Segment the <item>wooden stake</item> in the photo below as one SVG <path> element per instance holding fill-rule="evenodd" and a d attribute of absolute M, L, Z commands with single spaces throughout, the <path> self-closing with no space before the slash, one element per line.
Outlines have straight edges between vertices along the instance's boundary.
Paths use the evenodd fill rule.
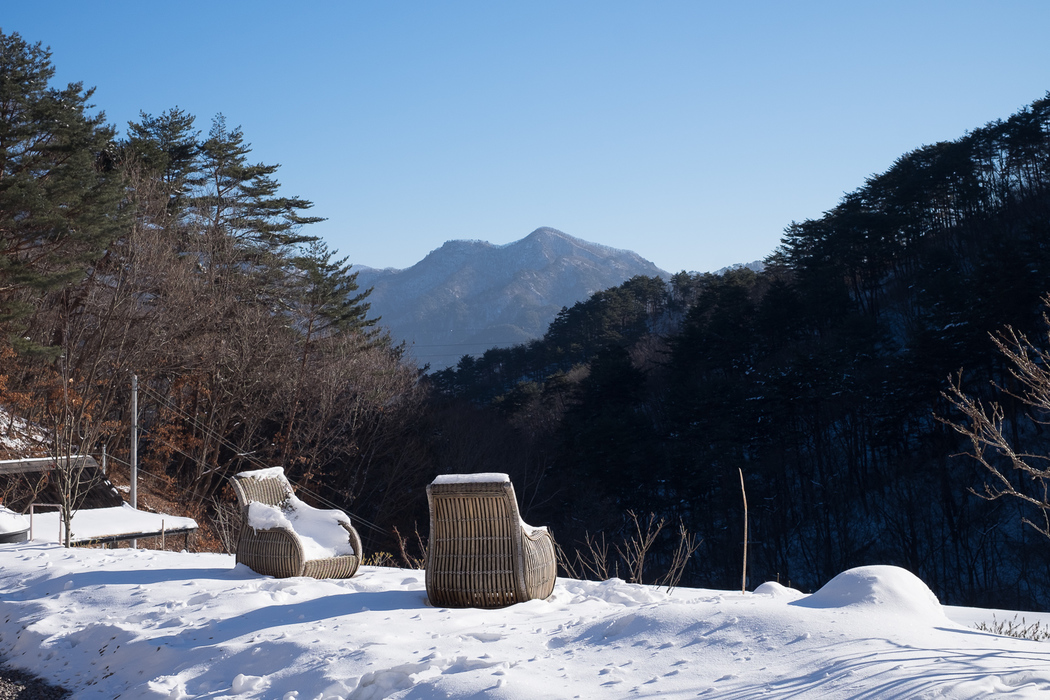
<path fill-rule="evenodd" d="M 744 510 L 744 530 L 743 555 L 742 593 L 746 592 L 747 572 L 747 558 L 748 536 L 748 508 L 743 474 L 742 469 L 738 468 L 740 479 L 743 502 Z"/>

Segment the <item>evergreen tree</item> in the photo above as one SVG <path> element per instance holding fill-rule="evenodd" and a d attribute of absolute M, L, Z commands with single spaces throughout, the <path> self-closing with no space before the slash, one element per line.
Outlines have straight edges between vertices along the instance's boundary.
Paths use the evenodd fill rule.
<path fill-rule="evenodd" d="M 294 312 L 307 346 L 319 336 L 365 330 L 374 326 L 379 319 L 368 319 L 369 304 L 365 301 L 371 292 L 371 288 L 361 291 L 356 281 L 358 272 L 351 272 L 351 265 L 347 264 L 348 257 L 333 260 L 334 254 L 323 241 L 317 240 L 309 243 L 305 251 L 293 258 L 291 262 L 295 272 L 291 281 L 298 289 L 294 302 Z"/>
<path fill-rule="evenodd" d="M 313 354 L 323 352 L 325 340 L 336 336 L 362 332 L 375 324 L 377 319 L 366 319 L 369 304 L 363 302 L 372 289 L 356 294 L 358 287 L 356 281 L 357 273 L 351 273 L 346 257 L 332 261 L 333 254 L 324 242 L 318 240 L 310 243 L 306 251 L 291 260 L 292 275 L 289 280 L 292 324 L 298 329 L 299 349 L 299 370 L 294 386 L 290 410 L 283 432 L 284 446 L 282 455 L 286 463 L 291 461 L 293 443 L 288 439 L 299 417 L 303 394 L 303 386 Z"/>
<path fill-rule="evenodd" d="M 279 184 L 273 176 L 281 166 L 249 163 L 250 144 L 245 143 L 241 128 L 227 129 L 225 118 L 220 114 L 214 118 L 207 140 L 201 145 L 201 192 L 193 199 L 198 221 L 204 228 L 219 232 L 238 242 L 244 250 L 263 257 L 287 253 L 291 246 L 311 242 L 317 238 L 301 233 L 302 226 L 322 221 L 321 217 L 304 216 L 299 211 L 311 208 L 313 203 L 301 198 L 278 196 Z"/>
<path fill-rule="evenodd" d="M 662 475 L 657 465 L 653 426 L 645 401 L 646 374 L 633 366 L 626 350 L 614 345 L 591 359 L 589 375 L 581 381 L 562 425 L 563 451 L 573 456 L 572 471 L 575 495 L 592 491 L 612 497 L 619 507 L 612 512 L 617 513 L 626 508 L 653 508 L 649 500 L 655 496 Z"/>
<path fill-rule="evenodd" d="M 175 107 L 156 117 L 140 111 L 140 122 L 129 122 L 128 127 L 129 136 L 125 146 L 126 153 L 145 168 L 152 177 L 160 181 L 162 190 L 168 197 L 168 214 L 175 217 L 180 216 L 192 187 L 202 185 L 202 179 L 197 166 L 201 147 L 199 140 L 200 132 L 193 129 L 195 117 Z"/>
<path fill-rule="evenodd" d="M 50 52 L 39 44 L 30 45 L 19 34 L 0 34 L 0 322 L 10 322 L 28 313 L 27 296 L 62 287 L 79 278 L 119 232 L 118 200 L 121 186 L 110 153 L 113 129 L 105 124 L 104 113 L 88 114 L 93 89 L 84 89 L 82 83 L 72 83 L 61 89 L 49 86 L 55 71 L 50 61 Z"/>

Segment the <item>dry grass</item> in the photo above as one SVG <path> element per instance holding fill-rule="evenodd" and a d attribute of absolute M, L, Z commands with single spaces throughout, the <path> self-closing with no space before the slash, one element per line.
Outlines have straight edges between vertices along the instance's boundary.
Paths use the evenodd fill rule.
<path fill-rule="evenodd" d="M 991 623 L 979 623 L 974 627 L 978 630 L 1000 635 L 1043 642 L 1050 640 L 1050 627 L 1043 626 L 1041 622 L 1027 623 L 1023 616 L 1018 623 L 1016 614 L 1012 620 L 996 620 L 993 614 L 993 619 Z"/>

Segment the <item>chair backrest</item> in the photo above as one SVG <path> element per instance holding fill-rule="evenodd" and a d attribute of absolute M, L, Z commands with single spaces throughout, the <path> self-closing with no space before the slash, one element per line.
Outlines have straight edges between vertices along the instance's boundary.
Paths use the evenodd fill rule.
<path fill-rule="evenodd" d="M 292 488 L 285 475 L 282 467 L 274 467 L 258 470 L 242 472 L 229 478 L 242 509 L 247 508 L 249 502 L 253 501 L 277 507 L 294 494 Z"/>
<path fill-rule="evenodd" d="M 522 564 L 521 522 L 512 484 L 506 474 L 478 474 L 474 475 L 450 475 L 439 477 L 427 487 L 430 510 L 430 537 L 427 567 L 427 589 L 433 605 L 481 607 L 499 607 L 527 599 Z"/>

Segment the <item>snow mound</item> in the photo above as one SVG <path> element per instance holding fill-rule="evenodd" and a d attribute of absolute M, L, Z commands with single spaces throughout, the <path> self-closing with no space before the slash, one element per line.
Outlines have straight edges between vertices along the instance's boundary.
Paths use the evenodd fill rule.
<path fill-rule="evenodd" d="M 0 505 L 0 534 L 5 534 L 19 532 L 29 529 L 29 521 L 23 516 Z"/>
<path fill-rule="evenodd" d="M 793 602 L 794 605 L 812 608 L 877 608 L 879 613 L 899 614 L 929 620 L 943 620 L 946 616 L 936 596 L 923 581 L 905 569 L 893 566 L 878 565 L 854 568 L 838 575 L 815 593 Z"/>
<path fill-rule="evenodd" d="M 793 600 L 797 600 L 806 596 L 802 592 L 795 589 L 784 586 L 780 583 L 771 581 L 763 583 L 755 589 L 754 594 L 759 595 L 765 595 L 773 598 Z"/>
<path fill-rule="evenodd" d="M 263 480 L 276 478 L 281 479 L 285 478 L 284 467 L 269 467 L 253 470 L 244 471 L 237 474 L 238 477 L 247 478 L 254 480 Z"/>

